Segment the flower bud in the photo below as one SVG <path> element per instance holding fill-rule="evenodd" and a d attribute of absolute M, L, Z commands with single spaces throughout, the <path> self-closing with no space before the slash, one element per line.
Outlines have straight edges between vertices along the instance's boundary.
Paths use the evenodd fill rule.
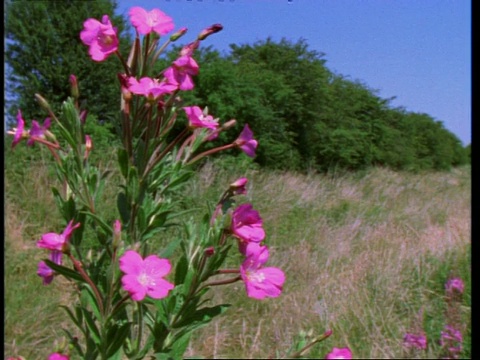
<path fill-rule="evenodd" d="M 246 194 L 247 192 L 246 188 L 245 187 L 248 181 L 248 179 L 244 177 L 238 179 L 230 185 L 229 190 L 235 195 Z"/>
<path fill-rule="evenodd" d="M 174 42 L 184 35 L 187 31 L 188 29 L 185 27 L 183 27 L 176 32 L 170 36 L 170 41 L 173 42 Z"/>
<path fill-rule="evenodd" d="M 204 251 L 205 256 L 208 257 L 212 256 L 215 252 L 214 246 L 213 248 L 212 246 L 207 248 Z"/>
<path fill-rule="evenodd" d="M 120 243 L 121 237 L 121 224 L 119 220 L 117 220 L 119 219 L 115 220 L 113 227 L 113 248 L 116 249 Z"/>
<path fill-rule="evenodd" d="M 91 150 L 92 150 L 93 146 L 93 144 L 90 136 L 89 135 L 85 135 L 85 150 L 84 159 L 87 159 Z"/>
<path fill-rule="evenodd" d="M 191 43 L 190 43 L 182 48 L 180 52 L 180 56 L 192 56 L 194 51 L 198 48 L 199 44 L 199 40 L 197 40 Z"/>
<path fill-rule="evenodd" d="M 77 99 L 79 96 L 79 92 L 77 79 L 75 75 L 71 74 L 69 78 L 70 83 L 71 87 L 71 94 L 74 99 Z"/>
<path fill-rule="evenodd" d="M 87 110 L 82 110 L 79 116 L 81 124 L 83 125 L 85 124 L 88 112 Z"/>
<path fill-rule="evenodd" d="M 51 109 L 49 104 L 46 99 L 41 96 L 40 94 L 36 93 L 34 95 L 38 102 L 40 106 L 44 108 L 45 110 L 50 111 Z"/>
<path fill-rule="evenodd" d="M 236 124 L 236 120 L 234 119 L 232 119 L 224 123 L 221 127 L 221 129 L 222 131 L 227 130 L 232 127 Z"/>
<path fill-rule="evenodd" d="M 203 40 L 212 34 L 216 33 L 222 30 L 223 28 L 224 27 L 220 24 L 215 24 L 205 29 L 199 34 L 197 39 L 199 40 Z"/>
<path fill-rule="evenodd" d="M 56 137 L 53 133 L 48 130 L 47 129 L 44 133 L 45 137 L 50 141 L 56 143 L 57 143 L 57 141 Z"/>

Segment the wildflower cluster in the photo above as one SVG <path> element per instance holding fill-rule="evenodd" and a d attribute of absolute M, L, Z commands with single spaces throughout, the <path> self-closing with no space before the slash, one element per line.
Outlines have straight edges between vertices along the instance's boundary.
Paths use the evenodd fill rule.
<path fill-rule="evenodd" d="M 450 277 L 445 284 L 445 294 L 446 306 L 445 319 L 447 323 L 444 327 L 440 334 L 440 340 L 437 342 L 441 345 L 442 358 L 457 359 L 462 351 L 462 345 L 463 339 L 461 330 L 463 327 L 461 319 L 460 308 L 462 296 L 465 287 L 462 278 Z M 423 350 L 427 350 L 427 337 L 421 326 L 423 313 L 421 310 L 418 323 L 415 327 L 415 332 L 409 332 L 404 335 L 403 342 L 404 346 L 409 349 Z"/>
<path fill-rule="evenodd" d="M 108 15 L 104 15 L 101 20 L 87 19 L 79 36 L 92 60 L 101 62 L 114 55 L 122 64 L 123 72 L 118 75 L 122 99 L 119 119 L 116 123 L 121 143 L 117 155 L 122 182 L 117 196 L 118 218 L 108 218 L 98 210 L 104 185 L 111 175 L 102 171 L 88 160 L 95 141 L 85 131 L 88 110 L 80 107 L 78 81 L 75 75 L 70 75 L 71 97 L 63 103 L 61 116 L 56 116 L 46 99 L 37 94 L 36 98 L 49 115 L 41 125 L 33 119 L 28 130 L 20 109 L 17 116 L 17 126 L 8 132 L 13 136 L 12 149 L 25 139 L 29 147 L 37 143 L 48 148 L 54 157 L 57 175 L 64 188 L 60 190 L 54 187 L 52 191 L 66 226 L 62 231 L 43 234 L 37 242 L 37 247 L 47 252 L 45 259 L 39 262 L 37 273 L 44 285 L 50 285 L 57 275 L 62 275 L 75 286 L 79 300 L 64 310 L 86 340 L 81 344 L 77 335 L 67 332 L 69 344 L 58 345 L 48 359 L 66 360 L 75 354 L 85 359 L 139 359 L 149 356 L 157 358 L 181 358 L 193 331 L 227 310 L 228 304 L 208 306 L 205 296 L 211 287 L 244 281 L 247 297 L 258 299 L 280 296 L 286 277 L 281 269 L 264 266 L 269 258 L 269 248 L 264 244 L 265 234 L 261 217 L 251 203 L 236 205 L 236 197 L 247 193 L 247 178 L 241 178 L 230 184 L 219 200 L 213 214 L 207 214 L 199 225 L 193 219 L 183 220 L 184 232 L 179 238 L 164 240 L 165 230 L 176 221 L 181 220 L 180 190 L 194 174 L 193 164 L 212 154 L 231 149 L 237 149 L 254 158 L 258 144 L 247 123 L 233 143 L 201 149 L 205 143 L 215 141 L 220 133 L 236 127 L 235 119 L 224 122 L 210 114 L 207 107 L 184 103 L 181 94 L 195 88 L 195 77 L 201 69 L 193 57 L 201 42 L 223 28 L 217 23 L 202 31 L 195 40 L 182 48 L 177 59 L 160 72 L 154 69 L 159 57 L 166 47 L 186 34 L 187 28 L 179 28 L 159 47 L 159 39 L 176 29 L 173 20 L 157 8 L 150 11 L 135 6 L 129 10 L 130 20 L 136 31 L 136 38 L 126 59 L 119 51 L 120 38 Z M 231 248 L 235 243 L 245 260 L 234 269 L 222 269 Z M 234 276 L 223 280 L 211 280 L 219 274 Z M 177 130 L 185 120 L 184 130 Z M 55 125 L 55 136 L 49 129 Z"/>

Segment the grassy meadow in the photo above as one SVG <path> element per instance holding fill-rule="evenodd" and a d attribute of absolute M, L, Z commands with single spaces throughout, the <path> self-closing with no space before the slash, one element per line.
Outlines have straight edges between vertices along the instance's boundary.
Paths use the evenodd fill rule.
<path fill-rule="evenodd" d="M 227 302 L 234 305 L 224 315 L 196 333 L 185 356 L 195 358 L 277 358 L 286 355 L 301 330 L 317 337 L 329 328 L 333 330 L 332 336 L 309 350 L 308 357 L 322 358 L 334 347 L 350 347 L 355 358 L 437 358 L 441 356 L 438 340 L 445 323 L 445 281 L 451 276 L 461 277 L 465 283 L 463 302 L 459 307 L 464 344 L 461 358 L 470 358 L 471 308 L 471 180 L 470 167 L 454 169 L 450 172 L 413 174 L 378 168 L 352 174 L 302 175 L 285 172 L 271 172 L 244 166 L 236 168 L 226 162 L 214 161 L 206 164 L 185 192 L 186 200 L 203 210 L 220 196 L 225 186 L 240 176 L 248 176 L 248 195 L 239 200 L 251 202 L 262 217 L 267 235 L 265 242 L 270 248 L 270 259 L 267 265 L 281 267 L 287 278 L 282 295 L 278 299 L 255 300 L 247 298 L 242 282 L 213 289 L 210 294 L 214 303 Z M 73 289 L 59 276 L 47 287 L 36 274 L 37 264 L 45 254 L 34 246 L 42 233 L 59 230 L 61 223 L 49 188 L 55 180 L 48 153 L 39 147 L 28 149 L 22 144 L 13 151 L 5 148 L 5 305 L 4 338 L 5 356 L 21 355 L 27 359 L 45 359 L 55 344 L 64 334 L 61 328 L 70 326 L 64 311 L 58 306 L 73 301 Z M 401 345 L 404 333 L 422 327 L 429 341 L 427 350 L 408 351 Z M 104 211 L 114 212 L 116 184 L 119 178 L 113 161 L 102 160 L 101 164 L 114 170 L 105 194 Z"/>

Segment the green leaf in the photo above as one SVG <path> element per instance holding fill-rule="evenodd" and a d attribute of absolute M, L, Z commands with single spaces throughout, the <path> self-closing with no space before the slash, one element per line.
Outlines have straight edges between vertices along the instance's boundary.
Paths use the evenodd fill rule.
<path fill-rule="evenodd" d="M 107 350 L 107 357 L 110 359 L 117 359 L 115 358 L 121 359 L 118 352 L 121 348 L 125 340 L 130 332 L 130 323 L 127 322 L 119 326 L 117 325 L 110 327 L 107 336 L 107 343 L 109 344 Z M 116 357 L 113 356 L 116 355 Z M 121 351 L 120 354 L 121 356 Z"/>
<path fill-rule="evenodd" d="M 128 201 L 127 197 L 124 192 L 120 192 L 117 197 L 117 205 L 123 224 L 127 224 L 128 223 L 130 219 L 131 209 L 130 203 Z"/>
<path fill-rule="evenodd" d="M 175 325 L 175 328 L 184 327 L 184 326 L 190 328 L 193 330 L 210 322 L 213 318 L 222 314 L 232 305 L 228 304 L 223 304 L 215 306 L 202 308 L 196 311 L 191 316 L 185 317 L 182 321 Z"/>
<path fill-rule="evenodd" d="M 85 281 L 81 275 L 77 272 L 76 271 L 61 265 L 59 265 L 55 263 L 48 259 L 43 260 L 45 261 L 46 265 L 56 272 L 66 277 L 66 278 L 82 282 L 86 282 Z"/>
<path fill-rule="evenodd" d="M 179 337 L 174 339 L 171 348 L 165 351 L 159 353 L 155 353 L 155 359 L 160 359 L 164 360 L 169 359 L 183 359 L 183 356 L 189 343 L 192 332 L 188 332 L 183 334 Z"/>
<path fill-rule="evenodd" d="M 188 261 L 184 254 L 178 261 L 175 270 L 175 277 L 174 282 L 175 280 L 175 285 L 178 285 L 183 284 L 188 270 Z M 178 242 L 181 243 L 181 242 L 182 241 Z"/>
<path fill-rule="evenodd" d="M 83 318 L 77 319 L 70 309 L 66 306 L 64 305 L 60 305 L 60 308 L 62 308 L 65 310 L 72 321 L 79 329 L 83 331 L 83 328 L 81 323 Z"/>
<path fill-rule="evenodd" d="M 172 241 L 168 243 L 166 247 L 160 252 L 159 257 L 162 258 L 171 258 L 174 252 L 182 241 L 181 237 L 177 239 Z M 177 272 L 178 270 L 178 266 L 176 270 Z"/>
<path fill-rule="evenodd" d="M 119 148 L 117 154 L 118 162 L 120 169 L 120 170 L 124 178 L 127 179 L 128 177 L 128 170 L 129 166 L 128 155 L 126 150 L 122 148 Z"/>
<path fill-rule="evenodd" d="M 98 321 L 102 321 L 102 316 L 100 312 L 100 307 L 93 291 L 89 285 L 85 285 L 82 290 L 81 296 L 84 301 L 84 303 L 88 304 L 91 309 L 92 309 L 93 313 Z"/>
<path fill-rule="evenodd" d="M 112 235 L 113 233 L 113 226 L 108 225 L 104 220 L 97 215 L 88 211 L 82 211 L 80 212 L 92 218 L 96 221 L 97 225 L 99 225 L 107 234 Z"/>
<path fill-rule="evenodd" d="M 89 333 L 90 339 L 92 339 L 97 346 L 101 344 L 100 332 L 99 331 L 92 316 L 91 312 L 85 309 L 82 309 L 82 310 L 87 328 L 89 329 Z"/>

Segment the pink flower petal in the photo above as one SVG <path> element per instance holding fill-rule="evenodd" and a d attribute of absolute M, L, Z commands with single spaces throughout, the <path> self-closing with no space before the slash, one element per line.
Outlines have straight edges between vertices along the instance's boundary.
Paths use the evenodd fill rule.
<path fill-rule="evenodd" d="M 140 255 L 136 252 L 132 250 L 127 250 L 122 256 L 119 260 L 119 266 L 122 271 L 127 274 L 137 276 L 142 272 L 143 266 L 143 260 Z"/>

